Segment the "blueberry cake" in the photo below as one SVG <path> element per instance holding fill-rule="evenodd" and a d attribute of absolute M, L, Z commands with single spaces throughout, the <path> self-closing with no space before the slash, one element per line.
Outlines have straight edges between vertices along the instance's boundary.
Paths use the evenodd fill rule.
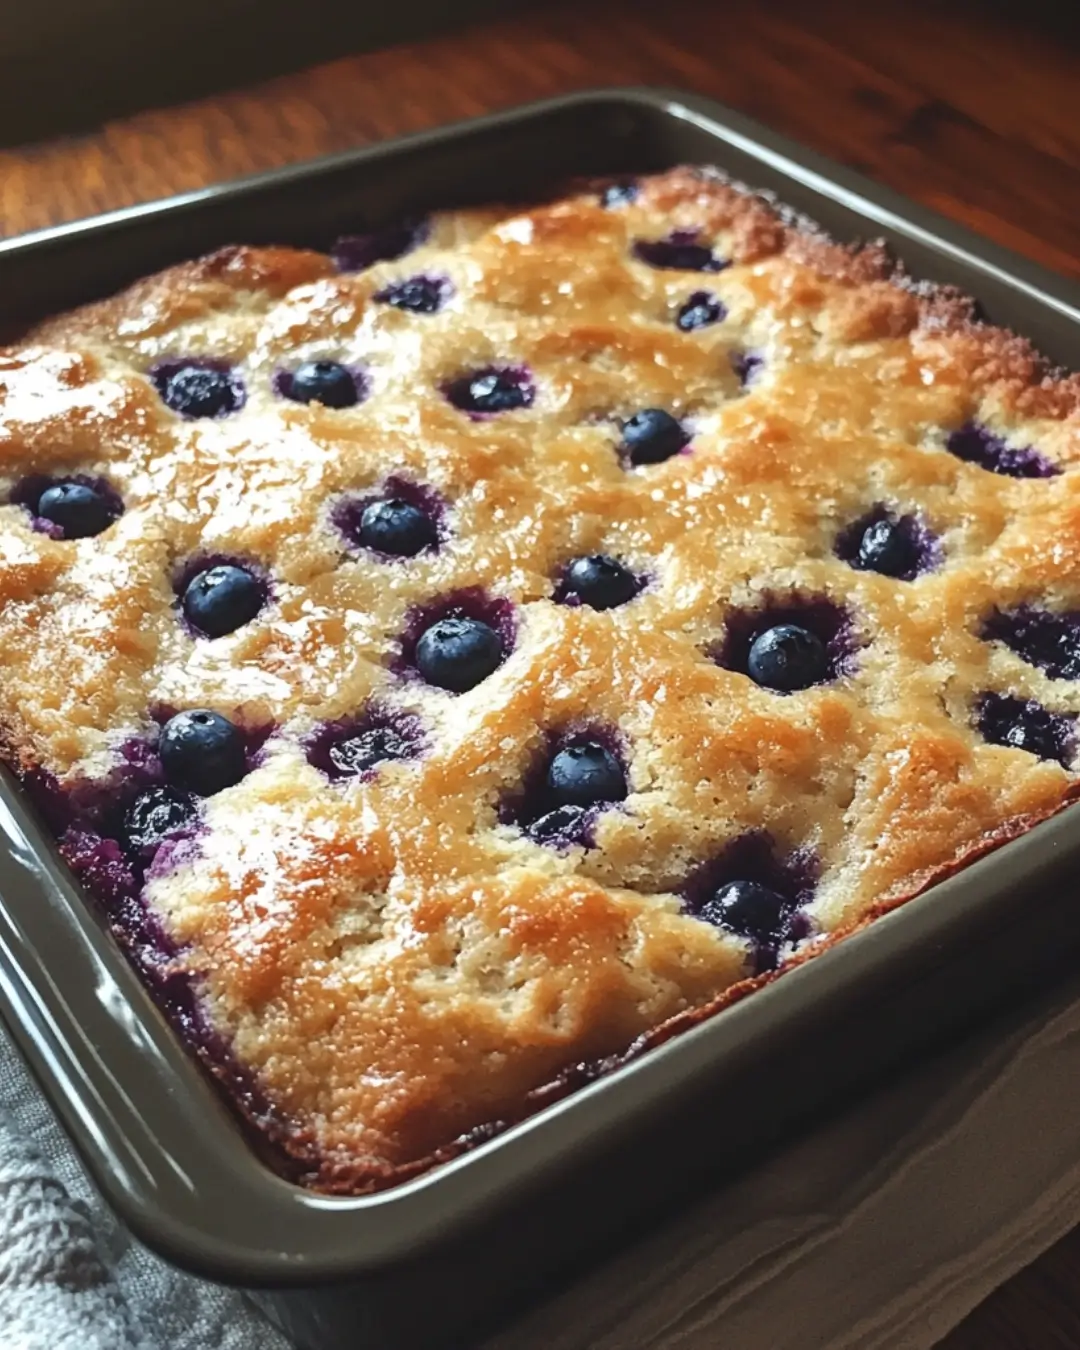
<path fill-rule="evenodd" d="M 43 323 L 0 353 L 0 746 L 160 1003 L 287 1175 L 322 1190 L 359 1194 L 417 1174 L 663 1036 L 719 1009 L 1065 805 L 1077 791 L 1080 642 L 1080 378 L 1051 371 L 1025 341 L 982 322 L 961 294 L 909 281 L 878 246 L 842 248 L 789 212 L 707 170 L 679 169 L 649 179 L 586 185 L 553 205 L 451 212 L 340 240 L 329 253 L 235 246 L 141 282 L 116 298 Z"/>

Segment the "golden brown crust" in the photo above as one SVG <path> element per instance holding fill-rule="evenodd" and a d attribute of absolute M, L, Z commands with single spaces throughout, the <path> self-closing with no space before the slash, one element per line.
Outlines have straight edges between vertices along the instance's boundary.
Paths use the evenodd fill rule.
<path fill-rule="evenodd" d="M 735 837 L 765 830 L 780 853 L 814 853 L 820 869 L 809 941 L 785 953 L 788 969 L 1071 801 L 1077 777 L 1054 762 L 985 742 L 973 726 L 974 699 L 991 690 L 1080 714 L 1080 690 L 978 636 L 994 606 L 1080 607 L 1080 378 L 1050 371 L 1026 341 L 980 322 L 970 301 L 950 290 L 912 284 L 880 245 L 841 247 L 798 217 L 708 171 L 684 168 L 643 181 L 637 201 L 605 211 L 592 187 L 538 207 L 440 215 L 415 254 L 343 275 L 324 254 L 234 247 L 146 280 L 119 296 L 43 324 L 0 355 L 0 488 L 33 473 L 106 476 L 124 498 L 126 513 L 100 537 L 72 544 L 33 531 L 21 506 L 0 506 L 0 728 L 7 758 L 67 785 L 109 780 L 124 742 L 153 739 L 153 708 L 208 706 L 274 732 L 249 776 L 208 801 L 199 839 L 149 876 L 146 896 L 255 1094 L 233 1098 L 306 1184 L 354 1194 L 404 1180 L 776 977 L 748 977 L 747 942 L 687 914 L 678 896 L 687 878 Z M 599 819 L 594 847 L 555 852 L 500 821 L 499 805 L 526 777 L 548 730 L 606 724 L 626 747 L 631 796 Z M 711 660 L 731 611 L 761 604 L 764 594 L 826 596 L 852 615 L 853 668 L 831 684 L 781 698 Z M 518 632 L 510 659 L 478 688 L 456 699 L 393 673 L 412 606 L 477 586 L 515 606 Z M 448 538 L 438 553 L 391 565 L 347 547 L 329 519 L 333 502 L 400 477 L 424 484 L 447 502 Z M 372 699 L 422 722 L 427 752 L 350 785 L 330 784 L 304 753 L 313 727 L 360 711 Z M 272 604 L 234 636 L 199 642 L 177 622 L 173 579 L 193 556 L 247 557 L 272 576 Z M 911 583 L 852 569 L 833 552 L 838 533 L 877 502 L 917 514 L 940 541 L 942 565 Z M 157 360 L 188 354 L 231 362 L 244 376 L 249 400 L 235 417 L 189 423 L 165 409 L 146 374 Z M 620 555 L 650 583 L 632 604 L 605 613 L 552 603 L 553 580 L 570 557 L 601 550 Z M 286 403 L 272 392 L 275 369 L 323 355 L 365 366 L 372 396 L 348 411 Z M 492 363 L 528 366 L 538 387 L 535 406 L 478 423 L 452 408 L 440 392 L 448 379 Z M 693 453 L 629 472 L 616 455 L 617 420 L 650 405 L 668 408 L 693 424 Z M 1040 480 L 995 475 L 945 452 L 944 435 L 974 417 L 1063 470 Z M 715 274 L 653 269 L 634 258 L 633 244 L 691 230 L 731 264 Z M 418 317 L 376 302 L 382 285 L 416 273 L 446 275 L 456 292 L 443 313 Z M 678 306 L 704 288 L 726 305 L 724 322 L 690 333 L 675 327 Z M 752 349 L 765 359 L 760 379 L 741 391 L 731 357 Z M 235 1067 L 210 1054 L 210 1068 L 232 1083 Z"/>

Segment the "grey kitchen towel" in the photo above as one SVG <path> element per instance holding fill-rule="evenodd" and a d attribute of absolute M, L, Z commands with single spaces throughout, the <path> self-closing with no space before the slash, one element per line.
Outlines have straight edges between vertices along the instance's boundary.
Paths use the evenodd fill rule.
<path fill-rule="evenodd" d="M 929 1350 L 983 1297 L 1080 1221 L 1080 981 L 898 1080 L 720 1192 L 708 1196 L 490 1340 L 482 1350 L 740 1350 Z M 7 1350 L 287 1350 L 286 1342 L 241 1296 L 172 1269 L 128 1237 L 102 1204 L 10 1044 L 0 1034 L 0 1344 Z"/>

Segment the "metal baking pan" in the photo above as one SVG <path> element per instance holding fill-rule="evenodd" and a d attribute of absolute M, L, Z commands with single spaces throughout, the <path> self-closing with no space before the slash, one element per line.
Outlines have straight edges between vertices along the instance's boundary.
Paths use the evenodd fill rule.
<path fill-rule="evenodd" d="M 574 1092 L 532 1118 L 422 1177 L 370 1198 L 332 1198 L 297 1189 L 264 1167 L 218 1095 L 171 1032 L 9 777 L 0 786 L 0 1011 L 107 1199 L 137 1236 L 179 1264 L 224 1282 L 252 1287 L 271 1316 L 309 1350 L 410 1350 L 466 1344 L 546 1286 L 732 1170 L 794 1128 L 890 1071 L 1075 963 L 1080 937 L 1068 884 L 1080 865 L 1080 811 L 1068 810 L 710 1020 Z M 580 94 L 0 244 L 0 292 L 6 326 L 109 292 L 154 269 L 230 241 L 324 244 L 336 232 L 372 227 L 431 207 L 531 195 L 574 176 L 647 172 L 683 162 L 712 163 L 813 217 L 840 239 L 884 236 L 916 276 L 957 285 L 980 300 L 989 318 L 1030 335 L 1055 361 L 1080 367 L 1080 289 L 710 101 L 676 92 L 621 90 Z"/>

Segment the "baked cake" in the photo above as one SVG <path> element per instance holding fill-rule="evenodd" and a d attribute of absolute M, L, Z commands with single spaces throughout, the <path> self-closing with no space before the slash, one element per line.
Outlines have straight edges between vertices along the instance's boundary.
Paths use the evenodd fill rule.
<path fill-rule="evenodd" d="M 362 1193 L 414 1175 L 625 1057 L 726 1004 L 1065 805 L 1076 792 L 1080 639 L 1080 378 L 1050 371 L 1025 341 L 987 324 L 960 294 L 909 282 L 879 246 L 846 248 L 715 171 L 684 168 L 639 181 L 588 185 L 552 205 L 452 212 L 339 242 L 330 253 L 235 246 L 141 282 L 117 297 L 42 324 L 0 354 L 0 720 L 4 753 L 56 830 L 65 859 L 103 909 L 157 998 L 289 1176 L 323 1190 Z"/>

